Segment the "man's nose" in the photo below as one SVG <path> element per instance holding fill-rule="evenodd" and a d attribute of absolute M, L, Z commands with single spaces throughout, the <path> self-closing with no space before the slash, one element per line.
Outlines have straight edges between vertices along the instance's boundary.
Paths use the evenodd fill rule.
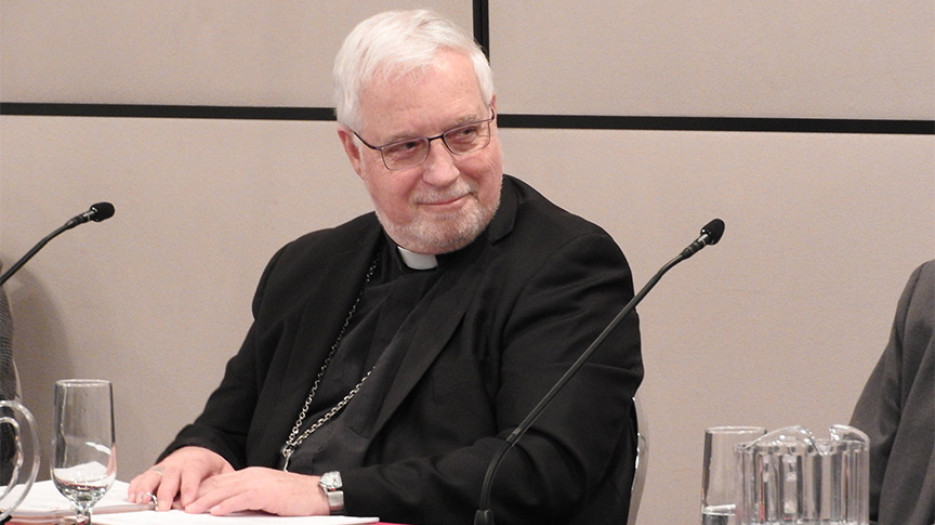
<path fill-rule="evenodd" d="M 439 186 L 445 186 L 457 179 L 459 175 L 459 171 L 456 166 L 454 155 L 448 149 L 446 145 L 440 137 L 429 141 L 429 149 L 427 157 L 423 164 L 423 180 L 432 185 Z"/>

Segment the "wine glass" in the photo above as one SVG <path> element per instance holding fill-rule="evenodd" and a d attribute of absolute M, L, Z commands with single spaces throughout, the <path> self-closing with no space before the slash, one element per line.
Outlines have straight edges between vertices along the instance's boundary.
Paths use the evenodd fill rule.
<path fill-rule="evenodd" d="M 116 477 L 116 457 L 112 383 L 102 380 L 62 380 L 55 383 L 51 476 L 57 490 L 69 500 L 76 509 L 76 524 L 91 525 L 91 508 L 109 489 Z"/>

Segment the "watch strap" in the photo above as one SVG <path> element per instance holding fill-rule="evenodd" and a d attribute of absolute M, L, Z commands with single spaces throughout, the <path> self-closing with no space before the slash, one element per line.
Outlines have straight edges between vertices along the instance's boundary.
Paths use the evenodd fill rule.
<path fill-rule="evenodd" d="M 322 475 L 319 481 L 319 485 L 323 491 L 328 501 L 329 509 L 331 515 L 343 515 L 345 511 L 343 485 L 339 472 L 328 472 Z"/>

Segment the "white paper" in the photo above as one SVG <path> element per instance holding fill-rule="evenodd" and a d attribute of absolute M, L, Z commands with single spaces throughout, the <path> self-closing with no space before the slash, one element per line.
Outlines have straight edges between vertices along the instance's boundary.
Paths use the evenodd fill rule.
<path fill-rule="evenodd" d="M 58 491 L 51 480 L 35 482 L 23 502 L 12 512 L 13 521 L 26 523 L 33 522 L 46 522 L 53 518 L 70 516 L 74 514 L 74 510 L 70 502 L 62 495 Z M 150 509 L 152 505 L 131 503 L 127 501 L 128 483 L 117 481 L 93 508 L 94 514 L 101 514 L 111 512 L 118 512 L 141 511 Z M 14 502 L 24 489 L 24 484 L 13 487 L 7 501 Z"/>
<path fill-rule="evenodd" d="M 282 525 L 344 525 L 377 523 L 380 519 L 372 517 L 321 516 L 317 517 L 284 517 L 260 513 L 241 513 L 223 517 L 206 514 L 188 514 L 180 510 L 157 512 L 152 509 L 152 504 L 135 504 L 127 501 L 128 482 L 116 481 L 108 492 L 93 508 L 93 524 L 98 525 Z M 35 483 L 24 500 L 12 514 L 13 522 L 25 524 L 54 523 L 55 519 L 74 515 L 74 511 L 69 501 L 58 491 L 50 480 Z M 15 501 L 16 492 L 22 492 L 23 486 L 19 485 L 11 489 L 10 501 Z"/>
<path fill-rule="evenodd" d="M 166 512 L 146 511 L 103 515 L 94 518 L 95 525 L 242 525 L 336 525 L 377 523 L 379 518 L 367 518 L 338 516 L 286 517 L 255 513 L 244 513 L 227 516 L 213 516 L 209 514 L 188 514 L 180 510 L 172 510 Z"/>

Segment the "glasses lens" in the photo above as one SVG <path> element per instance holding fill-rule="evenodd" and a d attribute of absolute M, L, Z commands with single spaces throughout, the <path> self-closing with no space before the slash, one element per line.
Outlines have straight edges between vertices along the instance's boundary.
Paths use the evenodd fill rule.
<path fill-rule="evenodd" d="M 379 149 L 386 167 L 391 170 L 398 170 L 412 167 L 420 164 L 427 158 L 431 141 L 440 137 L 427 138 L 421 137 L 389 144 L 373 149 Z M 491 119 L 458 127 L 445 132 L 441 137 L 447 149 L 454 155 L 464 155 L 486 147 L 491 140 L 490 125 Z"/>
<path fill-rule="evenodd" d="M 381 151 L 385 165 L 389 169 L 401 169 L 419 164 L 426 158 L 429 146 L 428 139 L 422 138 L 420 139 L 413 139 L 383 146 Z"/>
<path fill-rule="evenodd" d="M 455 154 L 463 155 L 482 148 L 486 146 L 490 140 L 490 135 L 489 122 L 479 122 L 453 129 L 447 132 L 443 136 L 443 140 L 450 151 Z"/>

